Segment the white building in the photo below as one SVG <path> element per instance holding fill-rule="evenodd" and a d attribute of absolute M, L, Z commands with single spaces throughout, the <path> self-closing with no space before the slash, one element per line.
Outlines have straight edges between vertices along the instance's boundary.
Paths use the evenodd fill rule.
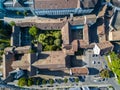
<path fill-rule="evenodd" d="M 108 41 L 100 43 L 95 43 L 93 50 L 94 54 L 97 55 L 103 55 L 108 53 L 112 51 L 114 46 Z"/>

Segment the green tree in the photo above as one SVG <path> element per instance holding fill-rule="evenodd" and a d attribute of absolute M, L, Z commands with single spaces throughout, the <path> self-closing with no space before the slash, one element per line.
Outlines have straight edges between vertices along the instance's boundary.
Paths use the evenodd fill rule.
<path fill-rule="evenodd" d="M 24 16 L 27 16 L 28 14 L 27 10 L 26 12 L 25 10 L 23 13 Z"/>
<path fill-rule="evenodd" d="M 103 78 L 109 78 L 110 77 L 110 73 L 108 72 L 111 72 L 107 69 L 104 69 L 100 71 L 100 76 Z"/>
<path fill-rule="evenodd" d="M 10 26 L 15 26 L 16 25 L 14 21 L 12 21 L 8 24 L 10 24 Z"/>
<path fill-rule="evenodd" d="M 55 82 L 54 81 L 53 79 L 50 79 L 49 82 L 51 85 Z"/>
<path fill-rule="evenodd" d="M 27 82 L 28 87 L 29 86 L 32 86 L 33 85 L 33 81 L 32 78 L 29 78 Z"/>
<path fill-rule="evenodd" d="M 32 26 L 29 30 L 29 34 L 36 38 L 36 37 L 38 33 L 38 29 L 34 26 Z"/>
<path fill-rule="evenodd" d="M 25 78 L 20 78 L 18 81 L 18 85 L 20 86 L 24 86 L 27 85 L 27 79 Z"/>
<path fill-rule="evenodd" d="M 75 78 L 75 82 L 79 83 L 77 82 L 79 82 L 79 78 Z"/>
<path fill-rule="evenodd" d="M 40 43 L 44 42 L 45 38 L 46 40 L 46 35 L 44 34 L 40 34 L 38 40 Z"/>
<path fill-rule="evenodd" d="M 61 44 L 61 40 L 60 39 L 56 39 L 54 42 L 54 43 L 56 46 L 60 46 Z"/>
<path fill-rule="evenodd" d="M 67 83 L 68 81 L 67 77 L 66 79 L 65 77 L 64 82 Z"/>
<path fill-rule="evenodd" d="M 54 35 L 56 39 L 59 39 L 61 36 L 61 32 L 57 31 L 58 32 L 54 32 Z"/>
<path fill-rule="evenodd" d="M 42 84 L 46 84 L 46 80 L 42 80 Z"/>
<path fill-rule="evenodd" d="M 15 13 L 18 15 L 20 15 L 20 12 L 18 11 Z"/>
<path fill-rule="evenodd" d="M 40 80 L 38 79 L 37 78 L 36 85 L 39 85 L 40 84 Z"/>

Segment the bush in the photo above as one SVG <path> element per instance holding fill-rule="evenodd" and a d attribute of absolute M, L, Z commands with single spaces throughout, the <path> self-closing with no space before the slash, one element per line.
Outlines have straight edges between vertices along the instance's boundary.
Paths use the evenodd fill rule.
<path fill-rule="evenodd" d="M 20 78 L 18 81 L 18 85 L 20 86 L 24 86 L 27 85 L 27 79 L 25 78 Z"/>
<path fill-rule="evenodd" d="M 67 83 L 68 81 L 67 77 L 66 79 L 65 77 L 64 82 Z"/>

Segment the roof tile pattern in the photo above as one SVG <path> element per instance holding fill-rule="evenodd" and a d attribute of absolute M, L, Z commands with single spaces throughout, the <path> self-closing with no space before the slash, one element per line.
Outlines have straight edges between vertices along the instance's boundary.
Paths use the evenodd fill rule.
<path fill-rule="evenodd" d="M 77 8 L 78 2 L 80 0 L 34 0 L 35 4 L 34 8 L 35 6 L 35 9 L 58 9 L 71 8 Z"/>

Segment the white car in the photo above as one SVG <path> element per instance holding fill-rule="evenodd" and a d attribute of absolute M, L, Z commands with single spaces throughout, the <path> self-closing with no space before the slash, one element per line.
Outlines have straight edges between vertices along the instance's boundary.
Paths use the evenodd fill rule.
<path fill-rule="evenodd" d="M 92 64 L 96 64 L 96 61 L 92 61 Z"/>

